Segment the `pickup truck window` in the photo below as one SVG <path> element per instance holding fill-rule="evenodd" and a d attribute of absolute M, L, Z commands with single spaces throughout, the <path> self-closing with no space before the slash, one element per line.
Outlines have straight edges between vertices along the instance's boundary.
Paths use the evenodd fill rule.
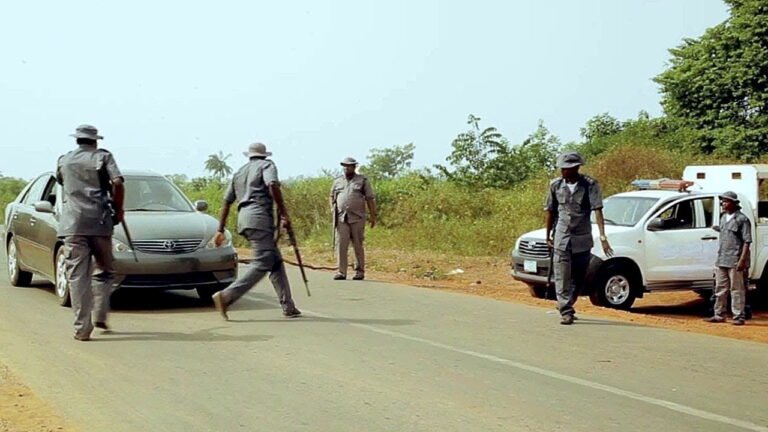
<path fill-rule="evenodd" d="M 615 196 L 604 199 L 604 205 L 603 212 L 606 224 L 625 226 L 635 226 L 649 210 L 657 203 L 658 199 L 645 197 L 632 197 L 626 196 L 618 197 Z M 592 222 L 595 223 L 594 212 L 592 218 Z"/>
<path fill-rule="evenodd" d="M 663 211 L 657 215 L 662 221 L 662 230 L 678 230 L 704 228 L 711 227 L 713 223 L 714 207 L 714 197 L 703 197 L 705 198 L 690 199 L 679 202 Z M 696 205 L 701 202 L 700 206 Z M 699 210 L 697 213 L 697 206 Z"/>

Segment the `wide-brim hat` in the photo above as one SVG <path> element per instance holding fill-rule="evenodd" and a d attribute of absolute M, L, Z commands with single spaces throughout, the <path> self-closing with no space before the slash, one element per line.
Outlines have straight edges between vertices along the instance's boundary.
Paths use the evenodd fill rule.
<path fill-rule="evenodd" d="M 243 152 L 244 155 L 248 157 L 268 157 L 273 154 L 267 150 L 265 144 L 257 142 L 250 144 L 247 152 Z"/>
<path fill-rule="evenodd" d="M 583 157 L 579 153 L 575 152 L 567 152 L 569 153 L 564 153 L 558 156 L 557 161 L 557 167 L 562 169 L 563 168 L 572 168 L 586 164 L 585 163 Z"/>
<path fill-rule="evenodd" d="M 70 134 L 70 136 L 80 139 L 85 139 L 98 140 L 103 139 L 103 136 L 99 135 L 96 127 L 89 125 L 81 125 L 76 128 L 76 132 L 74 134 Z"/>
<path fill-rule="evenodd" d="M 739 204 L 740 202 L 736 193 L 732 191 L 728 191 L 718 195 L 721 200 L 723 199 L 731 201 L 735 203 L 735 204 Z"/>
<path fill-rule="evenodd" d="M 355 158 L 351 157 L 345 157 L 340 163 L 340 165 L 345 166 L 354 165 L 358 165 L 358 163 Z"/>

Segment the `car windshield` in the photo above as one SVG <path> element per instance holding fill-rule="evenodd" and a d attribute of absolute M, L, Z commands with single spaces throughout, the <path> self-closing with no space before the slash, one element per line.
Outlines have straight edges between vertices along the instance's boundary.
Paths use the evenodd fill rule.
<path fill-rule="evenodd" d="M 635 226 L 640 220 L 657 202 L 659 198 L 643 197 L 617 196 L 613 196 L 605 199 L 603 203 L 604 204 L 603 213 L 606 224 L 625 226 Z M 592 222 L 595 222 L 594 212 L 592 215 Z"/>
<path fill-rule="evenodd" d="M 191 205 L 184 195 L 171 183 L 167 179 L 160 177 L 132 177 L 126 177 L 125 186 L 125 198 L 124 207 L 126 211 L 154 211 L 163 212 L 167 211 L 184 212 L 189 212 L 194 211 Z"/>

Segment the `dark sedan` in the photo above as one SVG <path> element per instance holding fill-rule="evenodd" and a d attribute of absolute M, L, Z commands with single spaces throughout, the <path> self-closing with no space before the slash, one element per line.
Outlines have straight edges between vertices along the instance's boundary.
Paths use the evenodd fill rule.
<path fill-rule="evenodd" d="M 218 248 L 213 241 L 219 222 L 205 212 L 208 206 L 204 201 L 191 202 L 171 181 L 156 173 L 141 171 L 126 171 L 124 175 L 126 182 L 125 217 L 135 250 L 131 250 L 122 225 L 115 228 L 113 243 L 116 273 L 115 288 L 148 289 L 196 289 L 201 299 L 209 303 L 212 294 L 234 281 L 237 273 L 237 255 L 232 245 L 230 232 L 226 233 L 227 241 Z M 51 173 L 46 173 L 33 180 L 6 209 L 4 243 L 6 247 L 10 282 L 15 286 L 29 285 L 34 273 L 54 283 L 61 305 L 70 305 L 69 291 L 66 279 L 63 244 L 56 234 L 61 205 L 57 199 L 61 194 L 61 188 Z"/>

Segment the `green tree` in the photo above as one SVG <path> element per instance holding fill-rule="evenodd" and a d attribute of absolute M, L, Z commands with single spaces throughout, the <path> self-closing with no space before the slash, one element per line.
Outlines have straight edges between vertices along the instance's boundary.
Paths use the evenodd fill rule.
<path fill-rule="evenodd" d="M 232 168 L 228 165 L 226 161 L 232 155 L 230 154 L 225 155 L 220 150 L 218 153 L 209 155 L 205 163 L 205 169 L 211 173 L 211 176 L 219 182 L 232 173 Z"/>
<path fill-rule="evenodd" d="M 435 165 L 436 170 L 450 181 L 465 185 L 495 186 L 500 182 L 493 178 L 496 174 L 493 160 L 499 158 L 504 159 L 509 153 L 509 147 L 507 141 L 495 127 L 488 127 L 481 130 L 479 124 L 481 118 L 470 114 L 466 123 L 472 126 L 468 131 L 460 133 L 452 142 L 452 152 L 446 159 L 451 168 L 441 165 Z"/>
<path fill-rule="evenodd" d="M 768 3 L 764 0 L 725 0 L 730 7 L 730 17 L 724 22 L 709 29 L 699 39 L 685 39 L 681 45 L 671 50 L 670 67 L 654 79 L 661 86 L 662 104 L 669 119 L 678 126 L 688 127 L 696 131 L 696 150 L 725 155 L 735 155 L 744 160 L 752 160 L 768 150 Z"/>
<path fill-rule="evenodd" d="M 405 173 L 411 166 L 414 155 L 415 146 L 412 142 L 405 145 L 379 149 L 375 148 L 370 151 L 368 158 L 368 164 L 364 166 L 361 170 L 374 179 L 391 179 L 399 176 Z"/>

